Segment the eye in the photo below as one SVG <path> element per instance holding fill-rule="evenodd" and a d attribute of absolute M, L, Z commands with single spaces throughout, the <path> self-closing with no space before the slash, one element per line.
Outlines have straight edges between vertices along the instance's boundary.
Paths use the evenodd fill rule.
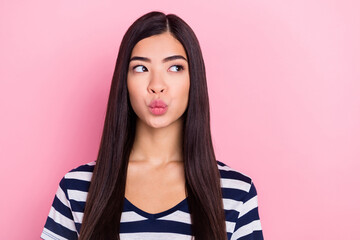
<path fill-rule="evenodd" d="M 170 67 L 169 70 L 175 72 L 177 72 L 182 70 L 185 68 L 181 65 L 174 65 Z"/>
<path fill-rule="evenodd" d="M 133 69 L 135 72 L 143 72 L 147 71 L 147 68 L 145 66 L 141 65 L 136 65 L 138 66 L 134 66 Z"/>

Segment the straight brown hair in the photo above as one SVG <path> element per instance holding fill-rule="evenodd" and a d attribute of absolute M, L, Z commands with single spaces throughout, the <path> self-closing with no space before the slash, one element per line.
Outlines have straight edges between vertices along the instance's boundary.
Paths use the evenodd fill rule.
<path fill-rule="evenodd" d="M 183 46 L 186 52 L 189 64 L 190 85 L 188 106 L 183 115 L 183 137 L 182 148 L 185 176 L 185 185 L 191 219 L 191 226 L 192 234 L 196 240 L 226 240 L 225 214 L 223 206 L 220 176 L 214 152 L 210 129 L 210 119 L 209 102 L 204 62 L 198 40 L 189 25 L 176 15 L 154 11 L 146 14 L 137 19 L 129 28 L 125 34 L 121 43 L 112 80 L 103 131 L 96 164 L 94 169 L 86 202 L 79 240 L 100 240 L 119 239 L 120 220 L 123 207 L 128 163 L 131 150 L 133 146 L 136 128 L 136 115 L 131 106 L 127 86 L 127 74 L 131 53 L 136 43 L 145 38 L 166 32 L 170 32 Z"/>

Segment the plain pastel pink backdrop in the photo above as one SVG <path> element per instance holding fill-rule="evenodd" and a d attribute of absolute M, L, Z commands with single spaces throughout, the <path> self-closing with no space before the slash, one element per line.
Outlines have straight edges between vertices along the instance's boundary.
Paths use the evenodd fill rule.
<path fill-rule="evenodd" d="M 262 1 L 252 0 L 216 1 L 212 0 L 182 1 L 67 1 L 34 0 L 30 1 L 0 0 L 0 155 L 1 163 L 0 186 L 0 239 L 38 239 L 42 230 L 60 179 L 70 169 L 96 159 L 102 130 L 111 79 L 120 42 L 126 30 L 135 19 L 152 9 L 179 15 L 193 28 L 201 44 L 206 66 L 210 99 L 212 133 L 217 159 L 252 177 L 258 190 L 259 209 L 264 235 L 267 240 L 342 239 L 358 239 L 360 208 L 359 175 L 360 161 L 360 5 L 358 1 L 338 0 L 304 0 L 290 1 L 284 0 Z"/>

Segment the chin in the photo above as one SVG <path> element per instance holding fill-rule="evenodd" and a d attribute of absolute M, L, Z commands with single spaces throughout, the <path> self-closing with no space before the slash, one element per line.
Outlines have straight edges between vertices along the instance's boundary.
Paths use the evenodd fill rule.
<path fill-rule="evenodd" d="M 159 119 L 153 120 L 153 119 L 149 121 L 145 124 L 149 127 L 152 128 L 163 128 L 169 126 L 169 122 L 162 120 L 161 122 Z"/>
<path fill-rule="evenodd" d="M 159 129 L 167 127 L 169 125 L 163 124 L 151 124 L 153 125 L 149 125 L 149 127 L 155 129 Z"/>

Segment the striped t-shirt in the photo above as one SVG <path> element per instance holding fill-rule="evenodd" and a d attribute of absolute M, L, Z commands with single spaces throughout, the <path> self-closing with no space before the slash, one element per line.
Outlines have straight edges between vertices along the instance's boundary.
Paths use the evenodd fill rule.
<path fill-rule="evenodd" d="M 226 228 L 228 240 L 263 240 L 263 235 L 259 217 L 257 193 L 251 178 L 233 169 L 222 162 L 217 161 L 217 165 L 221 176 L 221 184 L 224 208 L 226 219 Z M 42 239 L 49 240 L 78 239 L 88 190 L 93 170 L 96 162 L 94 161 L 78 167 L 70 171 L 61 179 L 41 236 Z M 159 213 L 153 214 L 148 213 L 138 208 L 125 198 L 124 201 L 123 211 L 121 215 L 119 232 L 121 240 L 190 240 L 192 236 L 191 233 L 191 219 L 186 198 L 175 206 L 165 211 Z"/>

